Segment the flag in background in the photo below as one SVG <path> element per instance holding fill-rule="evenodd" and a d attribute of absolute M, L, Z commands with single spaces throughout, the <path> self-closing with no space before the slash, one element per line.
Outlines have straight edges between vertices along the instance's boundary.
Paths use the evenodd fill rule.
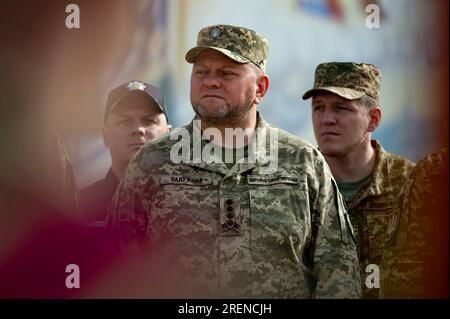
<path fill-rule="evenodd" d="M 308 13 L 309 13 L 338 21 L 342 21 L 344 17 L 344 12 L 340 0 L 298 0 L 297 3 L 300 9 Z"/>

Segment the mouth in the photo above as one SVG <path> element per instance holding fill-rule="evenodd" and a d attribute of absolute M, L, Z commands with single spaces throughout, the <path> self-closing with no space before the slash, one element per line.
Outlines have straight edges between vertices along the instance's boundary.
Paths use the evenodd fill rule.
<path fill-rule="evenodd" d="M 132 143 L 128 144 L 128 147 L 134 148 L 139 147 L 139 148 L 143 146 L 145 143 L 143 142 L 134 142 L 136 143 Z"/>
<path fill-rule="evenodd" d="M 223 99 L 222 97 L 218 95 L 208 94 L 209 95 L 205 95 L 201 98 L 212 98 Z"/>
<path fill-rule="evenodd" d="M 321 137 L 330 136 L 337 136 L 341 135 L 335 132 L 329 131 L 325 131 L 327 132 L 323 132 L 321 135 Z"/>

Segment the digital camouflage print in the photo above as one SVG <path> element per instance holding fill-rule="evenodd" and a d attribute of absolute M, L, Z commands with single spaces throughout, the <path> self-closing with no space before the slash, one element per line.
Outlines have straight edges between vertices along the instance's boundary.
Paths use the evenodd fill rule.
<path fill-rule="evenodd" d="M 131 161 L 114 197 L 107 224 L 107 234 L 119 237 L 124 248 L 147 251 L 163 270 L 164 276 L 149 270 L 156 278 L 166 280 L 172 284 L 174 275 L 181 280 L 175 283 L 179 297 L 236 298 L 359 298 L 361 290 L 356 248 L 350 222 L 346 213 L 341 195 L 326 163 L 319 151 L 297 137 L 268 125 L 258 113 L 258 128 L 278 131 L 278 165 L 276 171 L 266 175 L 264 169 L 272 159 L 268 158 L 249 163 L 245 157 L 229 169 L 224 163 L 208 163 L 208 154 L 201 161 L 175 164 L 170 159 L 171 148 L 180 141 L 170 139 L 169 135 L 145 145 Z M 264 137 L 257 132 L 249 147 L 249 152 L 258 151 L 255 145 Z M 192 135 L 193 123 L 185 127 Z M 192 145 L 194 141 L 188 140 L 186 145 Z"/>
<path fill-rule="evenodd" d="M 432 153 L 417 163 L 410 175 L 401 193 L 397 213 L 391 217 L 392 230 L 387 239 L 386 247 L 383 258 L 380 297 L 385 298 L 448 298 L 448 208 L 449 175 L 448 160 L 448 149 L 441 149 Z"/>
<path fill-rule="evenodd" d="M 315 78 L 314 87 L 303 95 L 303 99 L 307 99 L 314 95 L 317 91 L 324 90 L 333 93 L 350 100 L 358 99 L 365 95 L 367 95 L 379 101 L 380 95 L 381 74 L 379 69 L 375 65 L 363 63 L 343 62 L 327 62 L 318 65 L 315 72 Z"/>
<path fill-rule="evenodd" d="M 354 231 L 357 243 L 361 274 L 363 293 L 363 298 L 378 298 L 379 288 L 367 288 L 365 281 L 367 276 L 366 269 L 367 265 L 372 264 L 378 265 L 381 274 L 384 270 L 381 266 L 382 254 L 385 247 L 386 238 L 392 230 L 390 226 L 391 216 L 397 212 L 397 206 L 400 192 L 414 166 L 414 163 L 404 158 L 385 151 L 379 142 L 373 140 L 371 143 L 375 150 L 375 165 L 369 181 L 354 197 L 346 201 L 348 212 Z"/>
<path fill-rule="evenodd" d="M 219 51 L 237 62 L 242 63 L 252 62 L 264 71 L 268 60 L 268 41 L 263 37 L 253 30 L 241 27 L 229 25 L 216 25 L 203 28 L 199 32 L 197 40 L 197 46 L 188 51 L 185 57 L 187 62 L 193 63 L 198 55 L 205 49 L 213 49 Z"/>

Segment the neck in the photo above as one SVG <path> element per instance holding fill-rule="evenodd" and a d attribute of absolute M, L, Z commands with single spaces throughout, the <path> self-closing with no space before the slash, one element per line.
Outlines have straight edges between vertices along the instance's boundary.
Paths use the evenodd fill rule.
<path fill-rule="evenodd" d="M 202 120 L 201 123 L 201 128 L 202 132 L 210 128 L 214 128 L 220 132 L 220 136 L 214 137 L 213 143 L 228 148 L 239 148 L 249 144 L 255 132 L 257 124 L 257 112 L 250 112 L 247 117 L 238 122 L 221 124 L 223 123 L 213 123 L 208 121 Z"/>
<path fill-rule="evenodd" d="M 122 177 L 126 168 L 127 164 L 122 163 L 117 161 L 112 160 L 112 170 L 114 174 L 118 180 L 121 180 Z"/>
<path fill-rule="evenodd" d="M 358 149 L 343 156 L 336 157 L 324 156 L 335 179 L 339 182 L 356 182 L 370 175 L 373 170 L 375 163 L 375 151 L 371 144 L 369 138 L 368 142 Z"/>

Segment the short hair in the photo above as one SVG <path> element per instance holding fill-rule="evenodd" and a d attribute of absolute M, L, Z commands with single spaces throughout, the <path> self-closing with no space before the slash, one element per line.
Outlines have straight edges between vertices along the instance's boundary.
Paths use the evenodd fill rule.
<path fill-rule="evenodd" d="M 265 75 L 265 72 L 255 64 L 251 62 L 247 63 L 251 66 L 251 68 L 254 72 L 257 77 L 261 77 Z"/>
<path fill-rule="evenodd" d="M 366 107 L 367 110 L 370 110 L 378 106 L 379 106 L 379 101 L 376 99 L 372 97 L 367 95 L 363 95 L 361 98 L 354 100 L 358 103 Z"/>

